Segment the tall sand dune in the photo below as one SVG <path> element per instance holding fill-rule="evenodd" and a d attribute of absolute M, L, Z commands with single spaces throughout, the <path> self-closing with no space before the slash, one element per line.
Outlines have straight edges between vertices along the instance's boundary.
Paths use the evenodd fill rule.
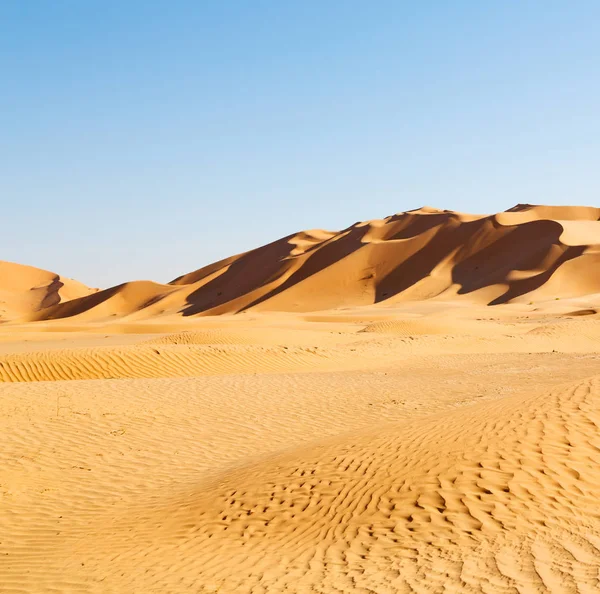
<path fill-rule="evenodd" d="M 131 282 L 65 303 L 57 302 L 32 314 L 30 320 L 48 320 L 75 317 L 87 320 L 99 320 L 128 316 L 134 320 L 162 315 L 214 315 L 253 311 L 305 312 L 336 308 L 432 299 L 449 300 L 465 299 L 480 304 L 497 304 L 577 297 L 600 292 L 600 276 L 586 273 L 600 265 L 600 209 L 589 207 L 562 207 L 519 205 L 505 212 L 490 216 L 469 215 L 426 207 L 377 220 L 357 223 L 339 232 L 316 230 L 300 232 L 251 251 L 215 263 L 177 278 L 166 286 L 144 281 Z"/>

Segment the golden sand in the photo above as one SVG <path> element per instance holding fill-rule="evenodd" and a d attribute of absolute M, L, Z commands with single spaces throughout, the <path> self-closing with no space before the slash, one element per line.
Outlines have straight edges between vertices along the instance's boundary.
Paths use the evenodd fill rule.
<path fill-rule="evenodd" d="M 373 592 L 599 593 L 600 589 L 600 297 L 598 209 L 555 207 L 519 207 L 492 217 L 476 217 L 426 209 L 354 226 L 342 232 L 306 232 L 191 273 L 167 285 L 139 281 L 98 292 L 49 272 L 7 263 L 0 266 L 0 431 L 0 591 L 4 593 Z"/>

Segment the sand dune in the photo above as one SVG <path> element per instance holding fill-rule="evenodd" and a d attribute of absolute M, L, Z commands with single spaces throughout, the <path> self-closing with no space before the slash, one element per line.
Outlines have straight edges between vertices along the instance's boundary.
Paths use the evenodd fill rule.
<path fill-rule="evenodd" d="M 307 593 L 383 593 L 590 594 L 600 591 L 600 353 L 599 209 L 520 205 L 495 216 L 469 215 L 427 207 L 354 225 L 340 232 L 308 230 L 187 274 L 167 284 L 138 280 L 98 292 L 42 270 L 0 262 L 0 583 L 2 593 Z"/>
<path fill-rule="evenodd" d="M 470 215 L 426 207 L 377 220 L 357 223 L 339 232 L 318 230 L 304 231 L 243 254 L 231 257 L 179 277 L 167 285 L 137 281 L 111 288 L 93 295 L 43 308 L 30 316 L 30 320 L 48 320 L 72 317 L 84 320 L 106 320 L 114 317 L 149 318 L 164 315 L 216 315 L 250 310 L 300 312 L 382 303 L 387 304 L 428 299 L 463 299 L 482 304 L 491 304 L 574 297 L 600 292 L 600 278 L 584 273 L 600 263 L 600 209 L 589 207 L 557 207 L 521 205 L 492 216 Z"/>
<path fill-rule="evenodd" d="M 0 261 L 0 322 L 17 318 L 36 312 L 40 312 L 55 305 L 93 293 L 96 289 L 91 289 L 76 281 L 62 277 L 54 273 L 32 267 L 4 261 Z"/>

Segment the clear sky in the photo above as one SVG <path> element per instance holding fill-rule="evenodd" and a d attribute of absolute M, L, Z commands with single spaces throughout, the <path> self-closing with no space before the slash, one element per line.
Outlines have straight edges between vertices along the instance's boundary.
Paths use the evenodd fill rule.
<path fill-rule="evenodd" d="M 163 0 L 3 0 L 0 4 L 0 258 L 38 266 L 101 288 L 135 278 L 166 281 L 211 262 L 305 228 L 341 229 L 359 220 L 376 218 L 425 205 L 481 213 L 501 211 L 519 202 L 598 205 L 600 186 L 600 3 L 596 0 L 447 1 L 358 0 Z"/>

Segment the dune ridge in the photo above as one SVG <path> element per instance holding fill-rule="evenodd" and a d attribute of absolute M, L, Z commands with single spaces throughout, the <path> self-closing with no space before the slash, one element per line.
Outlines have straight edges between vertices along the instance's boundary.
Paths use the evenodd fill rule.
<path fill-rule="evenodd" d="M 585 271 L 600 264 L 600 208 L 518 205 L 507 211 L 493 215 L 471 215 L 425 207 L 376 220 L 357 223 L 339 232 L 319 230 L 303 231 L 242 254 L 230 257 L 179 277 L 165 285 L 146 281 L 134 281 L 63 303 L 59 302 L 30 313 L 26 319 L 34 321 L 73 318 L 84 321 L 109 320 L 114 318 L 143 319 L 167 315 L 195 316 L 228 314 L 251 310 L 258 311 L 307 312 L 334 308 L 438 299 L 448 300 L 465 299 L 481 304 L 496 304 L 583 296 L 600 292 L 600 278 Z"/>

